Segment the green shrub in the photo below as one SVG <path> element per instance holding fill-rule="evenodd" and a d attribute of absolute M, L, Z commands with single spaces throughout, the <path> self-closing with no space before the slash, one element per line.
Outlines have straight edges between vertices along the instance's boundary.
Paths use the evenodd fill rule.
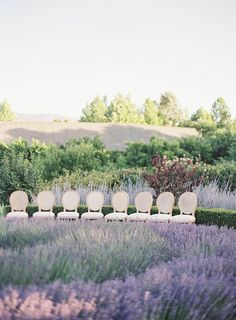
<path fill-rule="evenodd" d="M 19 189 L 25 191 L 31 197 L 39 191 L 42 181 L 40 172 L 34 162 L 24 158 L 24 157 L 21 153 L 17 153 L 13 150 L 9 150 L 11 151 L 5 154 L 4 154 L 0 160 L 0 203 L 7 203 L 9 195 L 14 191 Z"/>
<path fill-rule="evenodd" d="M 236 162 L 234 161 L 221 161 L 223 162 L 219 162 L 214 165 L 210 165 L 202 164 L 199 168 L 198 170 L 200 175 L 203 175 L 205 179 L 204 178 L 205 183 L 208 183 L 212 181 L 216 181 L 220 189 L 221 188 L 225 188 L 225 186 L 229 186 L 227 187 L 232 191 L 236 189 Z"/>
<path fill-rule="evenodd" d="M 219 130 L 213 135 L 208 138 L 212 148 L 212 161 L 209 163 L 213 163 L 217 160 L 222 159 L 227 159 L 231 158 L 233 152 L 231 147 L 235 144 L 236 140 L 236 133 L 226 129 L 222 129 L 220 130 Z M 231 157 L 230 155 L 231 152 Z"/>
<path fill-rule="evenodd" d="M 179 142 L 182 149 L 185 150 L 187 156 L 194 158 L 200 158 L 200 160 L 207 163 L 211 163 L 213 159 L 212 158 L 212 147 L 210 142 L 209 139 L 204 138 L 200 137 L 189 137 L 185 138 L 181 138 Z"/>
<path fill-rule="evenodd" d="M 171 140 L 163 139 L 152 137 L 148 143 L 142 142 L 129 142 L 125 151 L 124 154 L 126 161 L 126 165 L 129 167 L 151 167 L 151 158 L 156 155 L 164 156 L 164 155 L 168 156 L 171 160 L 177 156 L 182 156 L 187 152 L 180 148 L 179 140 Z"/>
<path fill-rule="evenodd" d="M 221 208 L 197 208 L 195 215 L 197 224 L 210 225 L 216 225 L 219 227 L 226 226 L 230 228 L 236 228 L 236 210 L 229 210 Z M 28 206 L 27 211 L 30 217 L 32 217 L 33 213 L 38 210 L 38 206 Z M 104 206 L 102 211 L 104 215 L 114 212 L 112 206 Z M 63 211 L 63 206 L 55 206 L 52 211 L 57 215 L 58 212 Z M 79 206 L 78 211 L 80 215 L 87 211 L 87 206 Z M 133 214 L 131 213 L 137 212 L 135 206 L 128 206 L 128 214 Z M 5 206 L 3 212 L 5 217 L 10 210 L 10 206 Z M 178 208 L 174 207 L 173 211 L 173 215 L 176 215 L 180 213 Z M 151 214 L 157 214 L 157 209 L 154 205 L 151 210 Z"/>
<path fill-rule="evenodd" d="M 69 185 L 73 188 L 79 186 L 87 187 L 87 186 L 91 185 L 99 187 L 100 186 L 105 185 L 109 188 L 119 187 L 122 182 L 130 181 L 134 184 L 141 178 L 143 171 L 142 169 L 118 169 L 120 170 L 98 171 L 84 171 L 80 170 L 72 173 L 66 172 L 66 174 L 54 179 L 50 182 L 45 184 L 45 188 L 50 188 L 55 185 L 63 186 L 64 184 Z"/>

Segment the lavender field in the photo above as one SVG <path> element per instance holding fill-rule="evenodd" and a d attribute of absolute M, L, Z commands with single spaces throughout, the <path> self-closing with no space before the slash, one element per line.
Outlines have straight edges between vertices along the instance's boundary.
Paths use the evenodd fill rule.
<path fill-rule="evenodd" d="M 83 222 L 73 223 L 38 222 L 12 223 L 1 220 L 0 227 L 0 319 L 135 319 L 199 320 L 236 319 L 236 253 L 235 249 L 236 231 L 225 228 L 189 225 L 126 223 Z"/>

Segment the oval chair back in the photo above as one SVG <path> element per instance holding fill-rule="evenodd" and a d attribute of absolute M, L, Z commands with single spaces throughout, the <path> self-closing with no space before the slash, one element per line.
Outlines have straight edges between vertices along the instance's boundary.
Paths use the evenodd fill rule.
<path fill-rule="evenodd" d="M 78 192 L 74 190 L 69 190 L 65 192 L 62 197 L 62 202 L 64 210 L 65 211 L 77 211 L 80 201 L 80 196 Z"/>
<path fill-rule="evenodd" d="M 92 191 L 88 193 L 86 197 L 86 203 L 88 208 L 88 212 L 93 211 L 101 212 L 104 202 L 104 196 L 102 192 L 96 191 Z"/>
<path fill-rule="evenodd" d="M 197 207 L 197 197 L 195 193 L 191 192 L 186 192 L 182 194 L 181 195 L 178 201 L 178 205 L 180 212 L 180 214 L 187 214 L 195 216 L 195 212 Z"/>
<path fill-rule="evenodd" d="M 129 196 L 127 192 L 123 191 L 118 191 L 112 195 L 112 204 L 114 212 L 123 212 L 127 213 L 127 211 L 129 203 Z"/>
<path fill-rule="evenodd" d="M 169 192 L 163 192 L 157 197 L 156 201 L 156 205 L 158 210 L 158 214 L 165 213 L 163 214 L 168 214 L 172 215 L 173 208 L 175 200 L 173 193 Z"/>
<path fill-rule="evenodd" d="M 29 202 L 28 197 L 28 196 L 25 191 L 18 190 L 16 191 L 15 191 L 10 194 L 9 201 L 11 207 L 11 211 L 23 211 L 25 212 Z"/>
<path fill-rule="evenodd" d="M 39 211 L 48 211 L 52 212 L 54 204 L 55 204 L 55 196 L 53 192 L 51 191 L 42 191 L 38 194 L 37 198 L 37 202 Z"/>
<path fill-rule="evenodd" d="M 135 200 L 135 206 L 137 210 L 137 212 L 140 212 L 150 214 L 152 205 L 153 203 L 153 197 L 151 193 L 146 191 L 145 192 L 141 192 L 136 195 Z"/>

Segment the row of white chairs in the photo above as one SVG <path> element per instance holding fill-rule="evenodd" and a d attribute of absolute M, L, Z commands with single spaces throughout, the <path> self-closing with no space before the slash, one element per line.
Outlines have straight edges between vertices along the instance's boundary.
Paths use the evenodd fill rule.
<path fill-rule="evenodd" d="M 151 209 L 153 205 L 153 195 L 149 192 L 141 192 L 136 195 L 135 200 L 135 204 L 136 212 L 128 215 L 127 211 L 129 204 L 129 194 L 124 191 L 119 191 L 113 194 L 111 202 L 114 211 L 104 216 L 102 210 L 104 203 L 104 196 L 102 192 L 98 191 L 92 191 L 87 194 L 86 203 L 88 211 L 81 215 L 81 220 L 97 220 L 104 219 L 107 221 L 140 221 L 188 223 L 195 223 L 195 213 L 197 205 L 197 196 L 191 192 L 186 192 L 181 195 L 178 201 L 178 205 L 180 213 L 179 215 L 172 216 L 175 199 L 174 195 L 170 192 L 164 192 L 159 195 L 156 200 L 157 214 L 151 214 Z M 37 199 L 38 211 L 33 214 L 33 219 L 62 220 L 78 220 L 80 217 L 77 211 L 80 204 L 80 196 L 78 192 L 73 190 L 64 192 L 62 199 L 63 211 L 59 212 L 56 217 L 53 211 L 53 207 L 55 204 L 55 194 L 51 191 L 43 191 L 38 194 Z M 19 190 L 11 193 L 9 200 L 12 211 L 7 214 L 6 219 L 28 219 L 28 213 L 25 211 L 29 203 L 28 196 L 24 191 Z"/>

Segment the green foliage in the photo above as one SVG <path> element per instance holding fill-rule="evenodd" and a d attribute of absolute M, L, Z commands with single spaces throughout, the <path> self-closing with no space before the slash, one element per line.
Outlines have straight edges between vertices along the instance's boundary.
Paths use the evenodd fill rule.
<path fill-rule="evenodd" d="M 216 225 L 219 227 L 226 226 L 230 228 L 236 228 L 236 210 L 229 210 L 221 208 L 201 208 L 197 208 L 195 213 L 196 219 L 196 224 L 202 225 Z M 38 210 L 38 206 L 28 206 L 27 211 L 30 217 L 32 217 L 33 213 Z M 104 206 L 102 210 L 104 215 L 111 213 L 113 210 L 112 206 Z M 78 209 L 80 216 L 85 212 L 87 212 L 88 206 L 80 205 Z M 63 206 L 54 206 L 53 211 L 56 215 L 63 210 Z M 3 209 L 4 217 L 11 210 L 9 205 L 5 205 Z M 131 213 L 137 212 L 135 206 L 128 206 L 128 214 L 133 214 Z M 178 207 L 174 207 L 173 211 L 173 215 L 180 214 Z M 158 209 L 154 205 L 151 210 L 151 214 L 156 214 Z"/>
<path fill-rule="evenodd" d="M 6 100 L 5 100 L 1 103 L 0 104 L 0 121 L 10 121 L 15 120 L 16 117 L 14 113 L 11 109 L 9 102 Z"/>
<path fill-rule="evenodd" d="M 198 208 L 196 212 L 196 218 L 197 224 L 213 225 L 217 225 L 218 227 L 227 226 L 228 228 L 232 228 L 236 229 L 236 211 L 234 210 L 229 210 L 218 208 L 211 209 L 203 208 Z"/>
<path fill-rule="evenodd" d="M 98 137 L 92 139 L 88 138 L 74 139 L 60 146 L 53 144 L 47 144 L 34 140 L 30 143 L 20 138 L 9 144 L 4 143 L 0 143 L 0 155 L 1 189 L 4 195 L 1 201 L 6 200 L 9 192 L 21 186 L 27 191 L 38 190 L 42 180 L 45 185 L 50 185 L 52 181 L 65 181 L 67 179 L 73 185 L 78 185 L 76 181 L 86 185 L 90 181 L 94 181 L 98 184 L 105 181 L 109 185 L 115 185 L 123 179 L 122 173 L 125 169 L 132 168 L 145 168 L 152 173 L 151 159 L 157 155 L 162 156 L 166 156 L 171 160 L 177 157 L 187 157 L 196 160 L 202 161 L 199 172 L 206 177 L 206 181 L 218 180 L 219 186 L 223 186 L 228 182 L 234 190 L 236 187 L 236 175 L 234 170 L 236 158 L 236 134 L 234 130 L 218 129 L 214 134 L 205 136 L 197 137 L 184 138 L 176 140 L 169 140 L 153 137 L 148 143 L 140 142 L 128 142 L 126 150 L 122 151 L 114 150 L 107 150 L 101 141 Z M 139 175 L 135 173 L 133 173 L 133 179 Z M 213 165 L 211 166 L 204 165 L 204 163 Z"/>
<path fill-rule="evenodd" d="M 213 121 L 212 114 L 205 109 L 206 108 L 201 107 L 199 108 L 198 108 L 196 112 L 191 116 L 191 120 L 194 121 L 198 122 L 200 121 L 204 121 L 209 122 Z"/>
<path fill-rule="evenodd" d="M 107 122 L 106 111 L 107 113 L 106 98 L 107 97 L 103 97 L 103 99 L 97 96 L 91 103 L 87 104 L 85 108 L 83 108 L 82 113 L 82 115 L 80 121 L 83 122 Z"/>
<path fill-rule="evenodd" d="M 228 107 L 224 99 L 220 97 L 214 103 L 212 107 L 212 115 L 213 119 L 217 125 L 218 127 L 222 128 L 229 125 L 231 119 L 231 115 Z"/>
<path fill-rule="evenodd" d="M 3 155 L 0 161 L 0 203 L 7 203 L 10 193 L 16 190 L 23 190 L 27 192 L 31 196 L 39 191 L 40 186 L 41 182 L 41 175 L 37 167 L 34 163 L 25 158 L 21 153 L 18 153 L 13 150 Z"/>
<path fill-rule="evenodd" d="M 146 99 L 144 103 L 144 117 L 145 123 L 152 125 L 158 125 L 160 124 L 160 120 L 158 114 L 158 106 L 156 102 L 156 101 L 150 99 Z"/>
<path fill-rule="evenodd" d="M 234 161 L 221 161 L 223 162 L 219 162 L 214 165 L 203 165 L 199 168 L 199 172 L 205 177 L 205 181 L 208 182 L 212 181 L 216 181 L 220 188 L 222 187 L 228 186 L 229 190 L 235 190 L 236 188 L 236 162 Z"/>
<path fill-rule="evenodd" d="M 112 103 L 108 106 L 107 113 L 107 117 L 109 121 L 109 122 L 116 123 L 143 123 L 144 121 L 143 117 L 141 113 L 135 106 L 131 101 L 129 96 L 124 96 L 120 94 L 119 94 L 110 102 Z"/>
<path fill-rule="evenodd" d="M 186 152 L 182 149 L 180 147 L 179 141 L 175 140 L 169 140 L 152 137 L 149 143 L 139 142 L 129 142 L 125 151 L 126 165 L 129 167 L 151 167 L 151 158 L 156 155 L 161 155 L 161 156 L 165 155 L 172 159 L 177 156 L 183 156 Z"/>
<path fill-rule="evenodd" d="M 59 147 L 55 145 L 52 145 L 49 150 L 48 149 L 42 157 L 38 158 L 38 165 L 42 172 L 43 179 L 49 181 L 53 179 L 57 178 L 62 175 L 69 174 L 79 171 L 84 171 L 101 170 L 101 168 L 108 166 L 109 162 L 109 152 L 105 148 L 103 144 L 99 138 L 96 137 L 92 139 L 88 138 L 74 139 L 70 140 L 64 145 Z"/>
<path fill-rule="evenodd" d="M 191 118 L 186 126 L 191 127 L 195 127 L 199 133 L 203 136 L 207 134 L 208 134 L 212 133 L 216 131 L 217 127 L 216 123 L 214 122 L 212 114 L 202 107 L 200 107 L 191 117 Z"/>
<path fill-rule="evenodd" d="M 204 162 L 211 163 L 212 161 L 212 147 L 211 142 L 209 139 L 205 139 L 201 137 L 190 137 L 186 138 L 181 138 L 179 141 L 179 145 L 181 149 L 185 150 L 185 155 L 186 155 L 192 158 L 199 159 Z"/>
<path fill-rule="evenodd" d="M 171 92 L 167 92 L 163 94 L 162 94 L 160 99 L 159 110 L 159 114 L 163 125 L 168 125 L 175 126 L 177 125 L 186 118 L 186 113 L 178 104 L 178 102 L 176 96 Z"/>
<path fill-rule="evenodd" d="M 86 187 L 91 185 L 94 187 L 98 187 L 104 185 L 109 188 L 120 187 L 122 183 L 130 181 L 134 184 L 140 179 L 143 172 L 141 169 L 117 169 L 119 170 L 98 171 L 94 170 L 90 171 L 82 171 L 82 170 L 74 172 L 70 174 L 67 172 L 63 177 L 62 175 L 46 184 L 45 185 L 46 188 L 50 188 L 55 185 L 60 186 L 69 185 L 73 188 L 80 186 Z"/>
<path fill-rule="evenodd" d="M 212 135 L 208 138 L 212 148 L 212 159 L 211 163 L 212 163 L 217 160 L 225 158 L 227 159 L 231 157 L 232 155 L 232 148 L 236 141 L 236 133 L 231 131 L 227 129 L 220 129 L 216 131 L 214 135 Z"/>

